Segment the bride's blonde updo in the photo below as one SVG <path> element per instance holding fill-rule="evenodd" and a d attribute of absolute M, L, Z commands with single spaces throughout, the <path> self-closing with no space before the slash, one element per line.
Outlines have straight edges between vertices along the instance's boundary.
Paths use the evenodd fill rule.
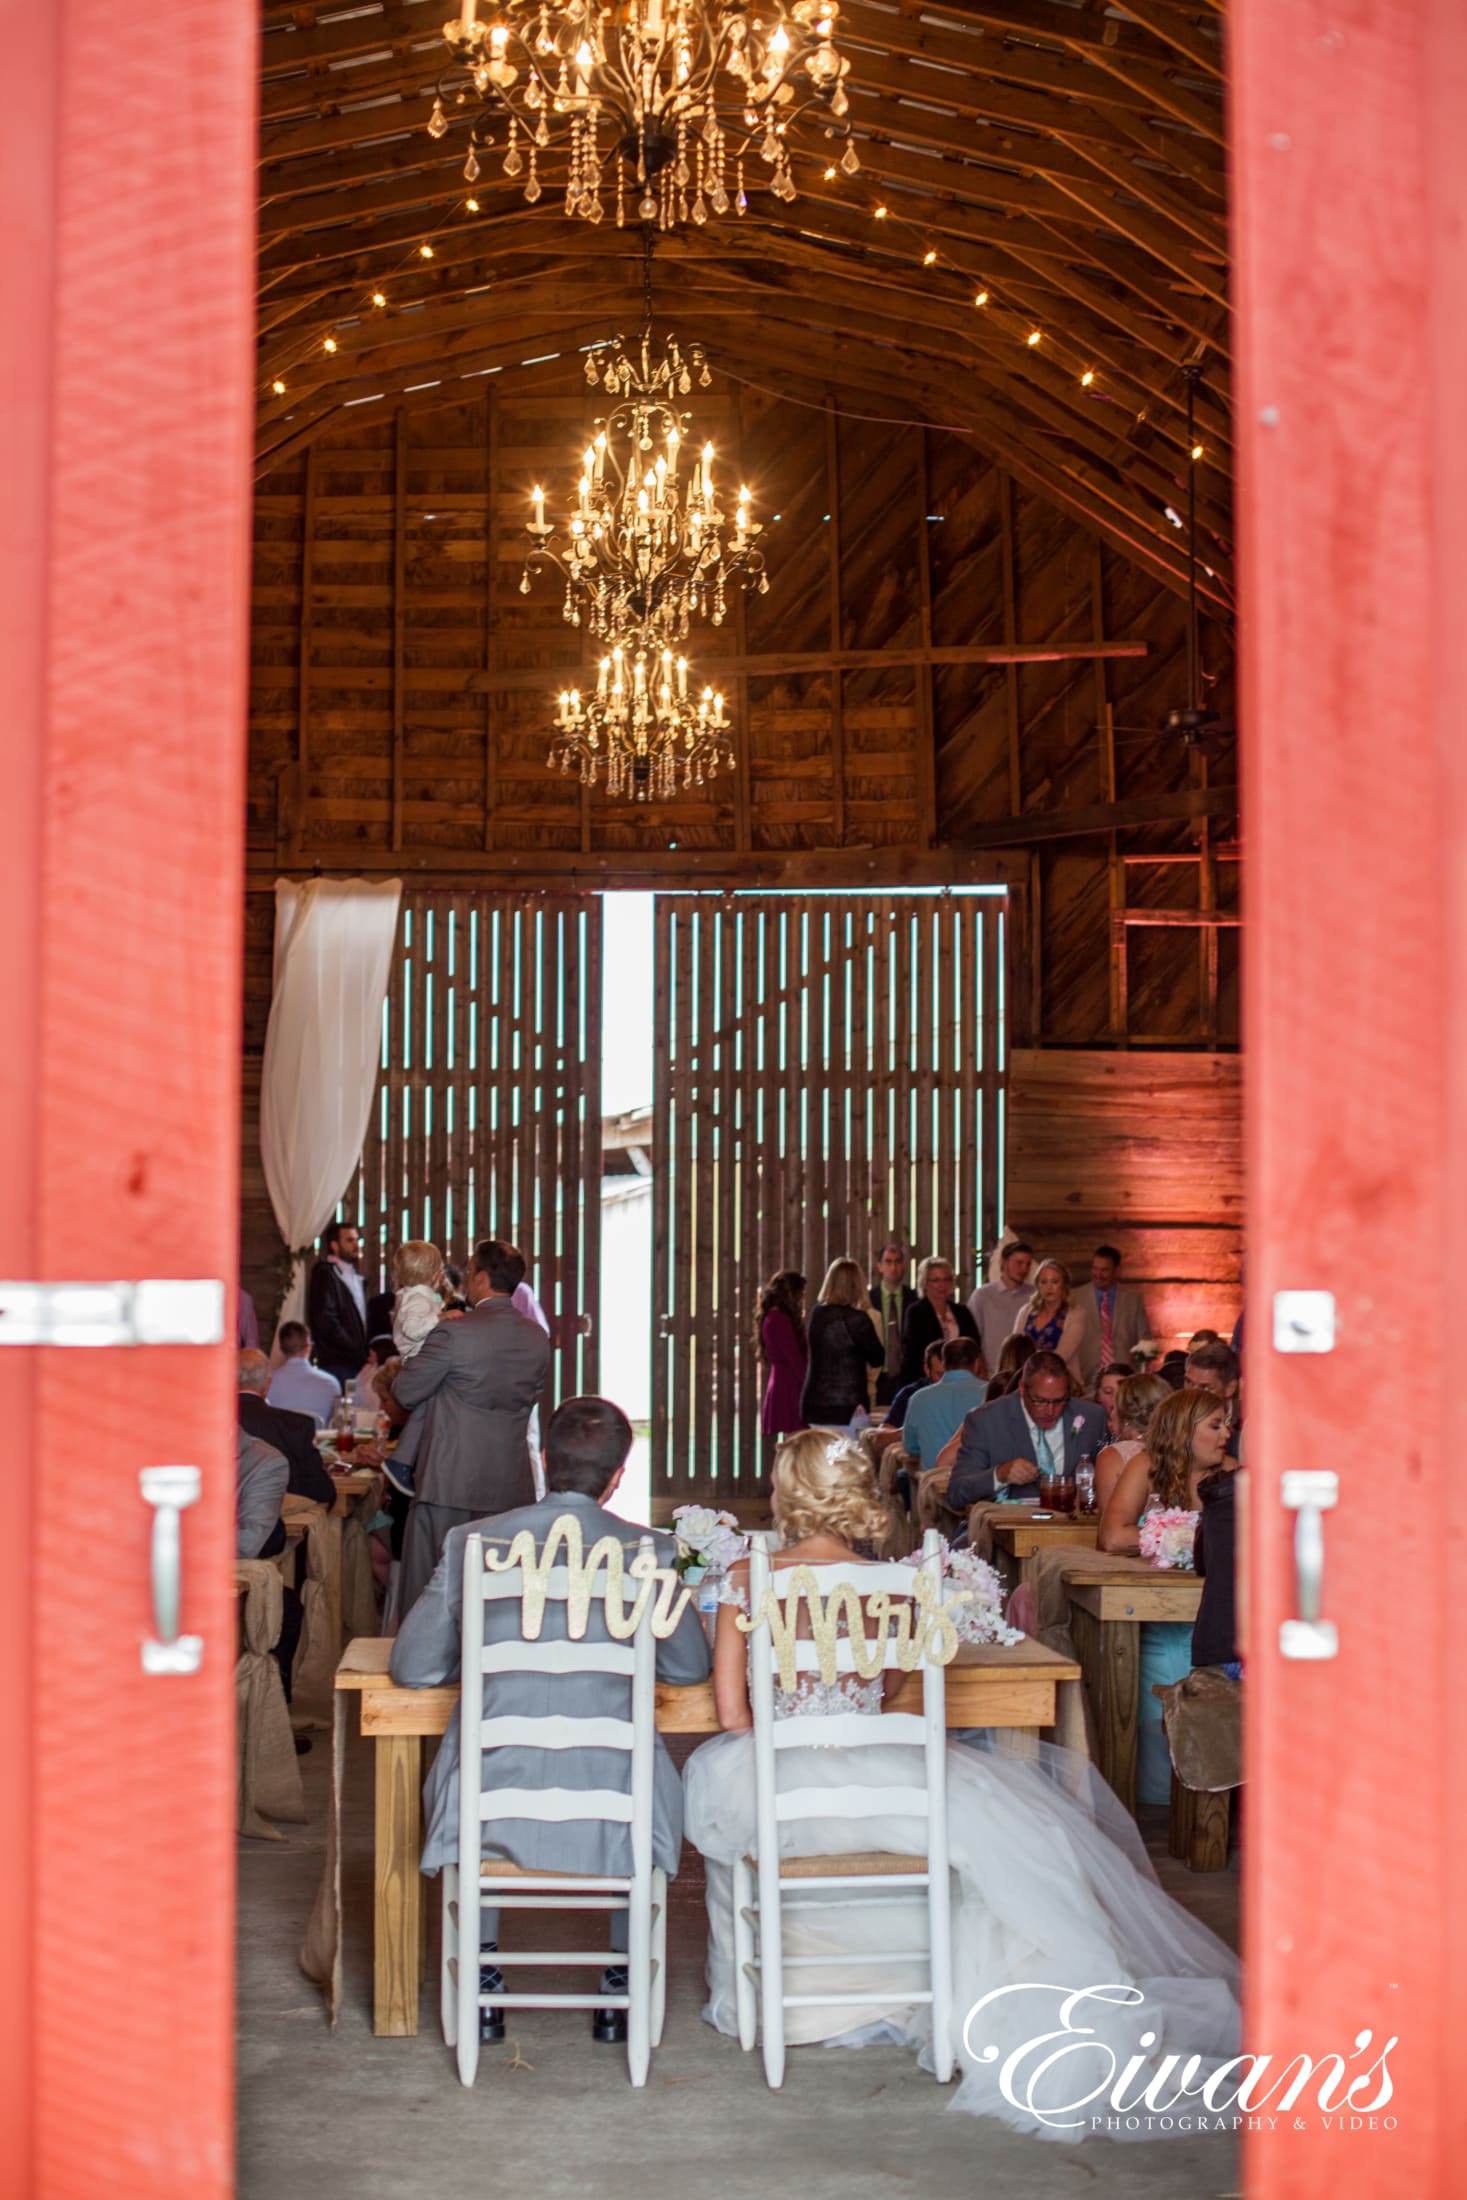
<path fill-rule="evenodd" d="M 807 1430 L 787 1440 L 777 1451 L 772 1472 L 779 1527 L 786 1541 L 795 1542 L 824 1533 L 852 1544 L 884 1540 L 891 1522 L 879 1495 L 873 1469 L 860 1450 L 836 1436 L 817 1430 Z"/>

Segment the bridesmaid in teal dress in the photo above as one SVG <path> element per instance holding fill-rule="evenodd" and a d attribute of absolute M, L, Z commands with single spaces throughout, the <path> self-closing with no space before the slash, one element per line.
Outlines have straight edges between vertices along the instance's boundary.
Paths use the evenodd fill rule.
<path fill-rule="evenodd" d="M 1127 1461 L 1104 1509 L 1098 1535 L 1099 1549 L 1121 1555 L 1139 1555 L 1139 1524 L 1147 1513 L 1160 1509 L 1199 1511 L 1198 1484 L 1208 1475 L 1228 1464 L 1225 1454 L 1229 1428 L 1227 1405 L 1209 1392 L 1187 1389 L 1175 1394 L 1157 1408 L 1149 1423 L 1145 1446 Z M 1191 1669 L 1192 1622 L 1146 1623 L 1141 1626 L 1136 1794 L 1139 1803 L 1167 1803 L 1170 1793 L 1170 1761 L 1154 1686 L 1178 1681 Z"/>

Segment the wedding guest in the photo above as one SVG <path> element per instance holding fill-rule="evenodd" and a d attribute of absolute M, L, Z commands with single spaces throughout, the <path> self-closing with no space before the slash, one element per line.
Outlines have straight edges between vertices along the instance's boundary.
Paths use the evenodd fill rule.
<path fill-rule="evenodd" d="M 1030 1298 L 1029 1279 L 1034 1257 L 1031 1246 L 1018 1239 L 1008 1242 L 1003 1249 L 998 1280 L 979 1287 L 970 1295 L 967 1304 L 976 1326 L 986 1368 L 995 1373 L 1000 1371 L 1002 1352 Z"/>
<path fill-rule="evenodd" d="M 1122 1256 L 1118 1249 L 1109 1244 L 1098 1247 L 1091 1258 L 1090 1281 L 1073 1293 L 1073 1308 L 1079 1319 L 1079 1340 L 1072 1358 L 1084 1389 L 1091 1391 L 1101 1368 L 1111 1361 L 1129 1359 L 1135 1345 L 1148 1334 L 1147 1312 L 1141 1292 L 1119 1282 Z"/>
<path fill-rule="evenodd" d="M 884 1361 L 877 1380 L 876 1403 L 888 1406 L 901 1384 L 903 1326 L 907 1311 L 915 1302 L 918 1293 L 907 1283 L 908 1259 L 904 1247 L 895 1238 L 886 1240 L 877 1257 L 877 1272 L 872 1281 L 870 1294 L 873 1305 L 873 1318 L 883 1343 Z"/>
<path fill-rule="evenodd" d="M 1218 1666 L 1241 1678 L 1237 1639 L 1235 1597 L 1236 1471 L 1228 1468 L 1205 1477 L 1198 1485 L 1199 1515 L 1194 1548 L 1194 1569 L 1204 1582 L 1192 1637 L 1191 1656 L 1192 1666 Z"/>
<path fill-rule="evenodd" d="M 1024 1363 L 1017 1391 L 967 1413 L 958 1433 L 938 1459 L 936 1473 L 951 1469 L 945 1500 L 952 1512 L 963 1513 L 975 1502 L 1008 1494 L 1020 1502 L 1037 1502 L 1036 1486 L 1042 1472 L 1059 1469 L 1072 1474 L 1082 1457 L 1094 1458 L 1105 1440 L 1104 1414 L 1093 1401 L 1072 1401 L 1066 1364 L 1050 1351 L 1037 1351 Z"/>
<path fill-rule="evenodd" d="M 437 1247 L 428 1241 L 408 1240 L 398 1247 L 392 1259 L 395 1290 L 391 1328 L 396 1357 L 405 1362 L 416 1355 L 442 1316 L 443 1306 L 439 1288 L 443 1279 L 443 1261 Z"/>
<path fill-rule="evenodd" d="M 1120 1384 L 1135 1371 L 1127 1360 L 1108 1363 L 1101 1371 L 1094 1389 L 1095 1401 L 1101 1405 L 1106 1414 L 1108 1428 L 1113 1438 L 1117 1432 L 1116 1405 Z"/>
<path fill-rule="evenodd" d="M 630 1558 L 650 1532 L 660 1568 L 676 1565 L 676 1537 L 631 1523 L 605 1509 L 621 1482 L 632 1441 L 632 1426 L 618 1407 L 601 1397 L 566 1400 L 549 1419 L 543 1444 L 547 1494 L 541 1501 L 452 1526 L 428 1586 L 410 1609 L 391 1651 L 390 1675 L 401 1687 L 444 1687 L 460 1677 L 464 1544 L 470 1533 L 481 1533 L 502 1554 L 521 1530 L 532 1532 L 539 1550 L 555 1521 L 569 1514 L 579 1522 L 587 1552 L 602 1537 L 613 1536 Z M 631 1868 L 629 1826 L 599 1818 L 558 1821 L 506 1820 L 493 1826 L 493 1851 L 529 1871 L 623 1877 Z M 625 1678 L 538 1670 L 489 1673 L 483 1681 L 485 1718 L 627 1718 Z M 631 1758 L 625 1752 L 550 1749 L 519 1742 L 484 1751 L 482 1776 L 484 1787 L 627 1791 Z M 424 1787 L 426 1833 L 420 1869 L 431 1877 L 457 1853 L 460 1724 L 455 1711 Z M 679 1776 L 659 1735 L 654 1780 L 653 1864 L 675 1878 L 681 1856 L 682 1798 Z M 695 1604 L 688 1604 L 673 1635 L 656 1643 L 657 1680 L 684 1686 L 705 1680 L 711 1667 L 708 1645 Z M 485 1638 L 517 1641 L 522 1623 L 519 1602 L 503 1598 L 486 1603 Z M 545 1606 L 540 1637 L 547 1645 L 567 1640 L 567 1604 L 552 1598 Z M 626 2039 L 625 2012 L 596 2010 L 592 2034 L 600 2042 Z M 582 1640 L 610 1643 L 601 1603 L 591 1600 Z M 627 1913 L 610 1916 L 609 1954 L 626 1952 Z M 497 1914 L 485 1908 L 479 1921 L 484 1955 L 497 1949 Z M 504 2038 L 504 2014 L 492 2009 L 481 2013 L 481 2038 Z M 602 1971 L 600 1993 L 625 1992 L 625 1970 L 617 1965 Z M 496 1965 L 481 1964 L 480 1991 L 494 1993 L 504 1983 Z M 437 1334 L 473 1332 L 482 1314 Z"/>
<path fill-rule="evenodd" d="M 867 1370 L 881 1368 L 884 1355 L 861 1272 L 854 1260 L 843 1258 L 830 1263 L 808 1326 L 808 1363 L 800 1400 L 800 1425 L 846 1427 L 868 1398 Z"/>
<path fill-rule="evenodd" d="M 967 1413 L 984 1404 L 989 1386 L 978 1372 L 982 1365 L 981 1349 L 976 1341 L 959 1335 L 942 1346 L 942 1373 L 936 1382 L 916 1393 L 906 1411 L 902 1440 L 904 1449 L 921 1470 L 934 1469 L 940 1452 L 959 1429 Z"/>
<path fill-rule="evenodd" d="M 311 1416 L 318 1429 L 331 1422 L 343 1390 L 335 1375 L 310 1363 L 311 1337 L 304 1323 L 288 1321 L 281 1324 L 275 1341 L 283 1359 L 271 1378 L 266 1395 L 270 1405 Z"/>
<path fill-rule="evenodd" d="M 499 1240 L 484 1240 L 476 1247 L 466 1281 L 471 1310 L 464 1320 L 439 1322 L 414 1358 L 402 1365 L 392 1389 L 398 1404 L 408 1412 L 432 1399 L 432 1412 L 408 1423 L 393 1460 L 394 1478 L 413 1469 L 413 1498 L 404 1533 L 397 1610 L 404 1615 L 429 1581 L 450 1530 L 465 1521 L 530 1503 L 535 1495 L 527 1433 L 530 1415 L 544 1388 L 550 1355 L 547 1335 L 514 1308 L 513 1295 L 526 1273 L 522 1253 Z"/>
<path fill-rule="evenodd" d="M 1033 2109 L 1076 2101 L 1074 2060 L 1059 2054 L 1026 2065 L 1024 2108 L 1003 2097 L 997 2074 L 1035 2033 L 1033 1993 L 1005 1994 L 1004 1981 L 1070 1981 L 1081 1949 L 1087 1977 L 1106 1982 L 1103 1999 L 1086 2009 L 1087 2047 L 1114 2071 L 1124 2061 L 1138 2089 L 1160 2082 L 1163 2051 L 1178 2037 L 1204 2061 L 1237 2053 L 1237 1959 L 1160 1889 L 1133 1823 L 1083 1756 L 1041 1744 L 1033 1757 L 1011 1756 L 990 1733 L 949 1739 L 943 1754 L 951 1889 L 951 2011 L 962 2082 L 950 2105 L 1034 2133 Z M 855 1750 L 822 1740 L 821 1721 L 878 1719 L 899 1675 L 800 1671 L 792 1695 L 775 1683 L 773 1716 L 785 1726 L 775 1758 L 780 1789 L 828 1793 L 828 1810 L 781 1823 L 779 1847 L 786 1856 L 910 1852 L 922 1839 L 901 1796 L 913 1780 L 913 1749 L 875 1739 Z M 714 1691 L 721 1733 L 691 1753 L 684 1775 L 688 1836 L 704 1856 L 709 1931 L 705 2019 L 726 2034 L 737 2034 L 733 1866 L 755 1848 L 758 1780 L 748 1675 L 752 1656 L 769 1656 L 767 1635 L 747 1635 L 750 1567 L 733 1567 L 721 1597 L 714 1653 Z M 783 1959 L 794 1979 L 812 1975 L 838 1992 L 839 1970 L 806 1968 L 837 1950 L 865 2004 L 786 2008 L 788 2042 L 930 2041 L 930 2013 L 906 2000 L 926 1971 L 897 1969 L 896 1956 L 912 1949 L 911 1907 L 868 1900 L 844 1904 L 834 1925 L 819 1903 L 792 1904 L 782 1913 Z M 810 1431 L 781 1446 L 774 1465 L 773 1508 L 782 1547 L 772 1555 L 774 1582 L 798 1565 L 860 1569 L 860 1547 L 882 1537 L 884 1520 L 868 1464 L 851 1446 Z M 843 1796 L 850 1783 L 892 1796 L 888 1815 L 852 1815 Z M 966 2033 L 964 2020 L 986 1994 L 982 2031 Z M 1134 2007 L 1114 2008 L 1125 1995 L 1144 1997 L 1144 2030 Z"/>
<path fill-rule="evenodd" d="M 282 1519 L 282 1507 L 289 1485 L 289 1465 L 280 1450 L 239 1428 L 237 1435 L 236 1554 L 239 1560 L 274 1557 L 285 1549 L 286 1537 Z"/>
<path fill-rule="evenodd" d="M 1185 1365 L 1185 1382 L 1188 1387 L 1208 1391 L 1223 1401 L 1228 1408 L 1230 1424 L 1227 1450 L 1229 1457 L 1236 1457 L 1241 1436 L 1241 1420 L 1239 1410 L 1241 1363 L 1238 1355 L 1213 1332 L 1208 1340 L 1199 1344 L 1196 1336 L 1191 1340 Z"/>
<path fill-rule="evenodd" d="M 282 1451 L 240 1428 L 237 1441 L 236 1556 L 240 1560 L 276 1558 L 287 1546 L 281 1508 L 289 1487 L 290 1466 Z M 292 1697 L 292 1670 L 303 1621 L 303 1606 L 297 1590 L 287 1581 L 283 1586 L 281 1628 L 271 1653 L 279 1667 L 286 1704 Z M 311 1744 L 304 1737 L 296 1737 L 296 1754 L 307 1754 Z"/>
<path fill-rule="evenodd" d="M 1225 1406 L 1208 1391 L 1185 1389 L 1159 1404 L 1149 1424 L 1145 1450 L 1126 1463 L 1101 1517 L 1097 1547 L 1115 1554 L 1140 1555 L 1140 1523 L 1150 1511 L 1199 1511 L 1198 1485 L 1223 1464 L 1228 1430 Z M 1192 1624 L 1182 1621 L 1142 1623 L 1139 1655 L 1136 1793 L 1138 1803 L 1163 1804 L 1170 1799 L 1170 1758 L 1161 1722 L 1161 1705 L 1153 1690 L 1182 1678 L 1192 1667 Z"/>
<path fill-rule="evenodd" d="M 396 1294 L 394 1290 L 387 1290 L 368 1295 L 366 1306 L 366 1323 L 369 1345 L 380 1335 L 390 1335 L 392 1330 L 394 1305 Z"/>
<path fill-rule="evenodd" d="M 934 1253 L 922 1261 L 917 1272 L 917 1297 L 904 1316 L 903 1333 L 902 1382 L 914 1382 L 920 1373 L 927 1348 L 933 1341 L 945 1344 L 960 1335 L 978 1343 L 978 1329 L 967 1306 L 955 1300 L 957 1277 L 952 1264 Z"/>
<path fill-rule="evenodd" d="M 237 1348 L 260 1349 L 260 1340 L 257 1310 L 253 1297 L 242 1283 L 239 1288 L 237 1304 Z"/>
<path fill-rule="evenodd" d="M 309 1413 L 285 1409 L 267 1402 L 266 1394 L 272 1382 L 269 1361 L 262 1352 L 245 1349 L 237 1358 L 237 1416 L 240 1429 L 283 1454 L 287 1462 L 289 1493 L 331 1507 L 336 1501 L 336 1490 L 315 1443 L 316 1423 Z"/>
<path fill-rule="evenodd" d="M 446 1262 L 444 1268 L 444 1285 L 442 1297 L 445 1310 L 464 1312 L 469 1311 L 469 1303 L 465 1293 L 465 1271 L 461 1266 Z"/>
<path fill-rule="evenodd" d="M 802 1426 L 801 1395 L 809 1360 L 804 1317 L 805 1275 L 788 1269 L 775 1272 L 761 1295 L 756 1347 L 759 1365 L 763 1371 L 761 1425 L 765 1438 L 776 1438 Z"/>
<path fill-rule="evenodd" d="M 1016 1381 L 1023 1367 L 1035 1350 L 1033 1339 L 1021 1332 L 1007 1338 L 1001 1347 L 994 1372 L 999 1375 L 1012 1376 Z"/>
<path fill-rule="evenodd" d="M 1157 1374 L 1139 1374 L 1126 1377 L 1119 1387 L 1113 1426 L 1116 1434 L 1096 1458 L 1095 1504 L 1102 1515 L 1126 1464 L 1143 1454 L 1149 1470 L 1150 1460 L 1145 1450 L 1147 1432 L 1157 1408 L 1173 1395 L 1170 1385 Z"/>
<path fill-rule="evenodd" d="M 343 1388 L 357 1375 L 366 1359 L 368 1344 L 365 1289 L 359 1272 L 360 1238 L 356 1225 L 333 1221 L 322 1234 L 320 1254 L 312 1269 L 308 1292 L 307 1323 L 315 1341 L 319 1364 L 335 1376 Z"/>
<path fill-rule="evenodd" d="M 1069 1270 L 1057 1260 L 1042 1260 L 1034 1275 L 1034 1288 L 1023 1313 L 1016 1321 L 1016 1333 L 1028 1338 L 1034 1350 L 1058 1354 L 1078 1381 L 1078 1353 L 1081 1331 L 1081 1318 L 1072 1304 L 1072 1288 Z"/>
<path fill-rule="evenodd" d="M 945 1348 L 939 1341 L 927 1347 L 921 1376 L 918 1381 L 904 1386 L 893 1399 L 879 1428 L 872 1431 L 869 1440 L 878 1458 L 889 1446 L 901 1444 L 906 1414 L 912 1402 L 922 1390 L 940 1379 L 943 1369 L 943 1355 Z"/>

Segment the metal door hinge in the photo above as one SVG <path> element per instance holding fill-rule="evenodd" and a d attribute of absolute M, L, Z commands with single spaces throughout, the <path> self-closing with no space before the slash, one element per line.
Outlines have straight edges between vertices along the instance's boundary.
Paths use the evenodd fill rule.
<path fill-rule="evenodd" d="M 108 1283 L 54 1282 L 0 1282 L 0 1345 L 99 1347 L 172 1344 L 207 1345 L 223 1341 L 227 1290 L 220 1279 L 161 1279 Z"/>
<path fill-rule="evenodd" d="M 181 1599 L 181 1514 L 199 1500 L 202 1484 L 201 1471 L 194 1465 L 164 1465 L 140 1470 L 140 1486 L 144 1501 L 154 1509 L 150 1545 L 150 1583 L 155 1635 L 144 1640 L 141 1647 L 142 1670 L 151 1675 L 191 1675 L 200 1669 L 204 1648 L 202 1637 L 179 1634 Z"/>

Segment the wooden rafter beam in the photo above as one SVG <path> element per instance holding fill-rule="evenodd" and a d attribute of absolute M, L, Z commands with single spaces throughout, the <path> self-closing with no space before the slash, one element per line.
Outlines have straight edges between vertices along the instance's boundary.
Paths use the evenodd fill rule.
<path fill-rule="evenodd" d="M 933 666 L 995 666 L 1099 659 L 1144 658 L 1150 646 L 1143 642 L 1058 642 L 895 648 L 870 650 L 848 649 L 808 652 L 716 654 L 706 648 L 700 652 L 699 666 L 720 677 L 774 678 L 835 671 L 917 669 Z M 523 670 L 470 674 L 462 691 L 467 694 L 541 691 L 550 676 L 543 667 Z"/>
<path fill-rule="evenodd" d="M 1157 822 L 1188 821 L 1237 813 L 1239 795 L 1235 786 L 1135 798 L 1073 810 L 1037 811 L 970 829 L 963 835 L 963 845 L 972 850 L 1022 846 L 1039 841 L 1095 835 Z"/>
<path fill-rule="evenodd" d="M 1204 74 L 1221 80 L 1225 72 L 1221 39 L 1203 34 L 1186 13 L 1168 0 L 1118 0 L 1126 15 L 1189 61 Z"/>

